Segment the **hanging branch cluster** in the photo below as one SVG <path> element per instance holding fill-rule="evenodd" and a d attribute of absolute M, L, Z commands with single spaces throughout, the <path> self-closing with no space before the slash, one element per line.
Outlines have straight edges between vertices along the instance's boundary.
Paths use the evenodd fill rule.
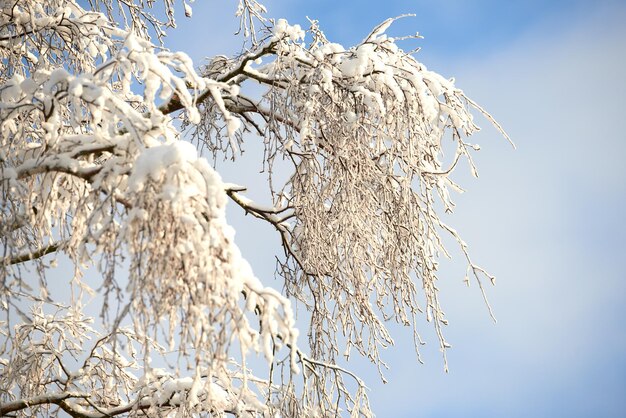
<path fill-rule="evenodd" d="M 379 348 L 394 344 L 384 324 L 387 319 L 415 326 L 415 314 L 425 310 L 428 321 L 434 321 L 442 351 L 448 346 L 440 327 L 447 322 L 439 303 L 436 286 L 439 255 L 449 256 L 442 242 L 441 232 L 449 233 L 457 240 L 468 260 L 468 267 L 480 284 L 482 277 L 493 278 L 469 258 L 465 244 L 455 230 L 443 222 L 436 207 L 439 199 L 447 213 L 454 208 L 449 189 L 461 190 L 450 177 L 460 159 L 467 158 L 473 174 L 477 176 L 470 152 L 479 148 L 463 140 L 478 130 L 469 111 L 474 108 L 486 116 L 506 136 L 498 124 L 450 81 L 431 71 L 397 46 L 396 40 L 384 33 L 395 19 L 389 19 L 376 28 L 358 45 L 348 50 L 327 40 L 314 21 L 310 32 L 312 42 L 305 42 L 305 31 L 280 19 L 260 48 L 229 63 L 221 59 L 212 62 L 204 72 L 239 85 L 252 80 L 268 88 L 262 97 L 250 98 L 242 94 L 226 98 L 226 108 L 237 113 L 242 122 L 265 138 L 266 157 L 270 174 L 277 155 L 291 162 L 293 173 L 283 187 L 275 193 L 275 209 L 251 212 L 274 225 L 282 234 L 286 260 L 279 266 L 288 292 L 304 303 L 311 312 L 310 342 L 315 356 L 335 358 L 338 353 L 337 335 L 346 336 L 346 357 L 351 347 L 380 364 Z M 213 115 L 220 112 L 210 101 L 195 132 L 197 139 L 212 138 L 206 145 L 215 152 L 237 148 L 231 142 L 212 140 L 220 134 Z M 447 165 L 441 160 L 448 136 L 455 146 L 454 155 Z M 426 304 L 421 309 L 413 274 L 419 279 Z"/>
<path fill-rule="evenodd" d="M 434 322 L 442 352 L 448 347 L 440 328 L 446 321 L 437 296 L 438 256 L 447 254 L 440 233 L 449 233 L 458 241 L 477 280 L 490 275 L 470 260 L 464 241 L 438 216 L 437 198 L 451 211 L 450 188 L 458 188 L 449 177 L 459 160 L 466 157 L 474 171 L 466 137 L 477 131 L 469 109 L 474 108 L 491 118 L 449 81 L 425 68 L 385 33 L 394 19 L 386 20 L 358 45 L 348 50 L 327 40 L 314 21 L 307 32 L 282 20 L 270 23 L 263 17 L 264 7 L 255 1 L 241 0 L 237 12 L 248 49 L 237 58 L 215 57 L 198 73 L 187 55 L 157 47 L 150 40 L 151 30 L 160 39 L 165 25 L 143 8 L 144 3 L 96 1 L 89 12 L 73 1 L 0 0 L 0 321 L 0 414 L 53 416 L 63 411 L 75 417 L 198 415 L 285 416 L 371 415 L 363 381 L 338 364 L 340 352 L 349 357 L 351 348 L 383 367 L 379 349 L 394 344 L 384 322 L 391 319 L 414 327 L 418 311 Z M 264 139 L 263 162 L 272 174 L 275 165 L 291 168 L 286 181 L 275 188 L 275 176 L 268 179 L 274 206 L 263 207 L 244 197 L 245 187 L 223 183 L 219 175 L 180 134 L 184 131 L 214 154 L 237 155 L 249 130 Z M 278 265 L 287 295 L 262 285 L 234 244 L 234 232 L 225 220 L 225 205 L 229 199 L 252 215 L 273 225 L 281 238 L 285 256 Z M 299 349 L 290 295 L 310 311 L 309 355 Z M 247 360 L 253 351 L 266 358 L 267 371 L 250 369 Z M 445 165 L 442 156 L 447 131 L 456 147 L 455 157 Z M 173 5 L 164 1 L 169 26 L 173 25 Z M 71 263 L 72 274 L 56 266 L 56 261 Z M 184 119 L 182 131 L 172 123 L 179 113 Z M 123 13 L 121 28 L 113 22 L 115 11 Z M 100 310 L 99 320 L 93 315 L 94 293 Z"/>

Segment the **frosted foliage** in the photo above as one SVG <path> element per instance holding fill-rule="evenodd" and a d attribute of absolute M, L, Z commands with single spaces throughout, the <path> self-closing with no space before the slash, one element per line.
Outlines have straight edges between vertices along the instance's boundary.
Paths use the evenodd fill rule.
<path fill-rule="evenodd" d="M 439 327 L 445 320 L 437 295 L 437 260 L 440 253 L 446 253 L 439 234 L 446 227 L 439 217 L 435 199 L 438 195 L 447 211 L 453 208 L 448 189 L 455 186 L 448 177 L 460 155 L 468 157 L 468 145 L 460 139 L 477 131 L 462 92 L 449 81 L 430 71 L 412 57 L 401 52 L 392 38 L 374 33 L 362 43 L 349 51 L 324 41 L 306 47 L 290 42 L 279 44 L 278 48 L 294 49 L 303 56 L 301 60 L 279 59 L 266 70 L 285 78 L 299 77 L 307 82 L 273 94 L 272 98 L 287 115 L 300 115 L 297 125 L 301 134 L 298 140 L 287 144 L 285 152 L 304 156 L 295 165 L 295 173 L 285 187 L 295 215 L 292 236 L 295 267 L 285 266 L 288 289 L 306 302 L 313 312 L 311 327 L 314 350 L 338 354 L 334 340 L 338 331 L 346 336 L 348 345 L 379 362 L 378 347 L 394 344 L 380 317 L 409 325 L 420 309 L 411 272 L 420 280 L 425 297 L 424 310 L 439 332 L 441 348 L 446 345 Z M 450 167 L 444 167 L 441 160 L 444 134 L 449 128 L 456 143 L 456 156 Z M 308 281 L 310 294 L 301 295 L 300 290 Z"/>
<path fill-rule="evenodd" d="M 394 343 L 384 323 L 390 319 L 412 326 L 418 344 L 415 315 L 423 310 L 436 329 L 443 353 L 448 346 L 440 327 L 447 322 L 439 304 L 436 284 L 439 255 L 447 255 L 440 234 L 448 234 L 457 240 L 475 279 L 493 278 L 470 260 L 465 243 L 440 217 L 440 212 L 453 210 L 448 190 L 458 188 L 449 177 L 460 158 L 472 159 L 465 138 L 477 130 L 469 109 L 474 108 L 496 123 L 449 80 L 429 71 L 385 34 L 393 19 L 386 21 L 350 50 L 327 40 L 314 21 L 307 31 L 284 20 L 266 20 L 264 7 L 255 1 L 240 0 L 234 12 L 240 23 L 245 52 L 233 58 L 215 56 L 198 72 L 187 55 L 156 45 L 174 23 L 173 2 L 163 1 L 164 21 L 151 14 L 149 2 L 93 1 L 91 11 L 75 1 L 0 0 L 0 357 L 0 415 L 99 417 L 124 416 L 371 416 L 364 382 L 344 365 L 352 347 L 379 367 L 384 365 L 380 349 Z M 240 254 L 224 212 L 228 200 L 275 228 L 285 250 L 276 270 L 283 293 L 263 284 Z M 259 161 L 268 171 L 270 206 L 260 205 L 243 196 L 246 187 L 225 183 L 193 143 L 217 156 L 235 158 L 253 133 L 261 137 L 266 148 Z M 308 350 L 298 338 L 292 302 L 310 313 Z M 443 159 L 444 141 L 456 149 L 452 158 Z M 182 13 L 191 18 L 192 2 L 183 2 Z"/>

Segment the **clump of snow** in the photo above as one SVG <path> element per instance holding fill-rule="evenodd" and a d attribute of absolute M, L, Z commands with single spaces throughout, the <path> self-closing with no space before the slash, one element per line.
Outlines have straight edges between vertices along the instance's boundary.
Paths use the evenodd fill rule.
<path fill-rule="evenodd" d="M 197 160 L 197 151 L 193 145 L 187 142 L 182 141 L 178 141 L 173 143 L 156 146 L 144 149 L 136 160 L 131 174 L 128 180 L 128 187 L 131 192 L 137 192 L 143 189 L 148 180 L 161 181 L 165 176 L 167 170 L 173 166 L 188 163 L 192 163 Z"/>
<path fill-rule="evenodd" d="M 288 23 L 286 19 L 278 19 L 272 29 L 273 36 L 272 39 L 274 41 L 279 40 L 285 38 L 295 42 L 299 41 L 304 39 L 305 33 L 302 29 L 300 25 L 297 24 L 292 26 Z"/>
<path fill-rule="evenodd" d="M 372 44 L 363 44 L 356 49 L 353 56 L 349 56 L 341 61 L 339 68 L 345 77 L 360 77 L 376 68 L 382 66 L 384 69 L 384 64 L 379 63 L 379 58 L 375 52 L 375 46 Z"/>
<path fill-rule="evenodd" d="M 184 8 L 185 16 L 190 18 L 191 16 L 192 18 L 193 11 L 191 6 L 185 1 L 183 2 Z"/>

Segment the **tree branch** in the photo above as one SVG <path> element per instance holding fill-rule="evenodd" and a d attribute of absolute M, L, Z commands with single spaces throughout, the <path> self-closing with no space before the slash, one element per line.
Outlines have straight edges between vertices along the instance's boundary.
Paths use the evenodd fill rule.
<path fill-rule="evenodd" d="M 8 265 L 13 265 L 40 258 L 46 255 L 58 250 L 61 244 L 62 243 L 53 243 L 33 252 L 28 252 L 14 257 L 10 259 Z"/>
<path fill-rule="evenodd" d="M 0 404 L 0 416 L 3 416 L 7 414 L 29 408 L 34 406 L 48 404 L 55 404 L 59 405 L 67 399 L 74 398 L 87 398 L 91 395 L 79 392 L 63 392 L 61 393 L 55 393 L 38 396 L 32 398 L 19 400 Z"/>
<path fill-rule="evenodd" d="M 316 277 L 317 275 L 307 270 L 303 262 L 291 245 L 290 240 L 290 232 L 283 222 L 293 215 L 288 215 L 283 218 L 275 216 L 292 208 L 290 206 L 280 209 L 275 209 L 263 208 L 255 204 L 248 199 L 242 197 L 238 193 L 246 190 L 245 187 L 232 185 L 226 188 L 226 194 L 248 214 L 249 213 L 255 217 L 264 220 L 274 226 L 281 236 L 282 245 L 286 256 L 291 256 L 295 261 L 303 272 L 309 276 Z M 326 273 L 324 275 L 330 275 Z"/>
<path fill-rule="evenodd" d="M 257 81 L 261 81 L 256 78 L 245 69 L 249 62 L 253 61 L 263 56 L 274 52 L 275 42 L 268 44 L 268 45 L 257 52 L 244 55 L 238 66 L 234 68 L 225 74 L 217 77 L 216 82 L 225 83 L 230 81 L 241 75 L 245 75 L 251 78 L 257 79 Z M 174 94 L 167 103 L 165 103 L 158 108 L 164 114 L 169 114 L 183 109 L 184 107 L 178 95 Z M 197 98 L 197 102 L 201 102 L 208 98 L 211 94 L 210 89 L 205 89 Z M 263 80 L 266 84 L 269 80 Z"/>

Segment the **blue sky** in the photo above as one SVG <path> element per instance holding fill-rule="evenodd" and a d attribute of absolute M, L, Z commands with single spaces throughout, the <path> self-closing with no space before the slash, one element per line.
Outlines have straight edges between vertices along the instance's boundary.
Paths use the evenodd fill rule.
<path fill-rule="evenodd" d="M 416 364 L 409 330 L 393 328 L 396 346 L 387 352 L 389 384 L 381 384 L 373 367 L 362 361 L 351 364 L 369 383 L 372 406 L 379 417 L 626 417 L 626 270 L 623 262 L 626 251 L 626 116 L 626 3 L 622 1 L 465 1 L 461 0 L 315 1 L 265 1 L 270 16 L 306 25 L 306 16 L 318 19 L 328 38 L 347 47 L 362 39 L 371 28 L 388 17 L 415 12 L 417 17 L 400 21 L 390 31 L 397 35 L 421 32 L 419 59 L 431 69 L 456 79 L 458 85 L 496 117 L 519 147 L 515 152 L 483 119 L 478 123 L 485 128 L 472 139 L 483 147 L 476 155 L 481 179 L 472 179 L 461 167 L 456 178 L 468 191 L 456 197 L 457 211 L 447 219 L 464 236 L 476 261 L 498 276 L 498 285 L 487 290 L 499 324 L 492 324 L 476 287 L 463 287 L 464 266 L 460 261 L 444 262 L 441 278 L 442 299 L 450 324 L 445 333 L 453 346 L 449 353 L 450 373 L 445 374 L 434 335 L 424 320 L 421 324 L 422 336 L 428 343 L 421 352 L 426 365 Z M 237 50 L 239 40 L 231 35 L 237 23 L 229 17 L 236 7 L 226 1 L 196 1 L 193 20 L 181 20 L 166 45 L 189 53 L 199 64 L 204 56 Z M 240 247 L 258 276 L 272 284 L 277 240 L 270 229 L 250 221 L 231 206 L 230 213 Z M 235 169 L 223 167 L 224 180 L 239 183 L 261 188 L 260 159 L 250 150 Z"/>

